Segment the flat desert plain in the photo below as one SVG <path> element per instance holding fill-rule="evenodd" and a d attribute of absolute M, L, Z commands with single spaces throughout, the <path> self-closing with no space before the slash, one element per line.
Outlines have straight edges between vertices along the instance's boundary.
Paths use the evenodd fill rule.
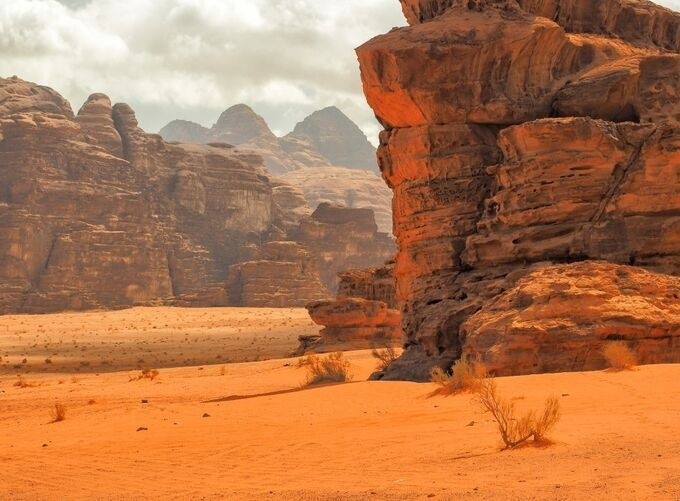
<path fill-rule="evenodd" d="M 498 379 L 499 390 L 520 408 L 540 407 L 547 396 L 558 396 L 564 415 L 551 435 L 554 444 L 502 452 L 496 425 L 469 395 L 433 396 L 434 384 L 365 381 L 376 365 L 369 351 L 349 352 L 353 383 L 303 389 L 306 368 L 298 368 L 294 357 L 229 364 L 236 360 L 266 358 L 290 351 L 298 334 L 315 332 L 301 310 L 196 310 L 138 309 L 122 312 L 0 317 L 3 374 L 0 378 L 0 499 L 225 499 L 350 500 L 417 499 L 557 499 L 678 500 L 680 491 L 680 366 L 645 366 L 633 371 L 556 374 Z M 55 402 L 64 406 L 65 420 L 54 423 L 51 415 Z M 140 367 L 159 371 L 153 379 L 140 377 Z"/>

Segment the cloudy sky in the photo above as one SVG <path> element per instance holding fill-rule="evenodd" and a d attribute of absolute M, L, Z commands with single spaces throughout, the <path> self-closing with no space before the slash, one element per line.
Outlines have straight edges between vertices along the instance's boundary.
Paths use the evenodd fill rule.
<path fill-rule="evenodd" d="M 378 127 L 362 96 L 354 47 L 394 26 L 405 24 L 397 0 L 20 0 L 0 0 L 0 76 L 7 77 L 13 75 L 53 87 L 71 101 L 76 111 L 90 93 L 104 92 L 117 102 L 128 102 L 136 111 L 141 124 L 146 130 L 155 132 L 172 119 L 180 117 L 210 126 L 227 107 L 243 101 L 265 117 L 274 131 L 280 134 L 288 133 L 297 122 L 316 109 L 331 105 L 339 106 L 370 135 L 376 136 Z"/>
<path fill-rule="evenodd" d="M 375 35 L 405 24 L 397 0 L 0 0 L 0 77 L 14 75 L 53 87 L 70 100 L 76 110 L 90 93 L 104 92 L 117 102 L 127 102 L 133 106 L 143 127 L 152 133 L 176 117 L 211 125 L 223 110 L 236 103 L 245 102 L 265 117 L 276 133 L 284 134 L 309 113 L 324 106 L 337 105 L 362 127 L 375 143 L 378 127 L 362 96 L 357 63 L 352 49 Z M 661 0 L 666 5 L 680 11 L 680 0 Z"/>

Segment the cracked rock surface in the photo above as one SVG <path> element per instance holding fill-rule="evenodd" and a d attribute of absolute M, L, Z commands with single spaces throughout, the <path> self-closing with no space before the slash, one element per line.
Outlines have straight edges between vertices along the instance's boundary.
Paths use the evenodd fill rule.
<path fill-rule="evenodd" d="M 383 376 L 388 379 L 426 379 L 432 366 L 447 367 L 460 356 L 482 358 L 498 375 L 602 368 L 605 362 L 598 353 L 604 342 L 617 339 L 628 343 L 643 364 L 680 359 L 680 278 L 680 14 L 646 1 L 528 0 L 400 0 L 409 25 L 369 41 L 357 50 L 366 97 L 384 127 L 378 154 L 383 177 L 394 192 L 394 227 L 399 249 L 395 264 L 396 292 L 403 306 L 406 352 Z M 531 307 L 515 304 L 508 298 L 527 297 L 526 290 L 540 299 Z M 607 295 L 621 299 L 615 304 L 597 299 Z M 522 335 L 513 327 L 521 323 Z"/>

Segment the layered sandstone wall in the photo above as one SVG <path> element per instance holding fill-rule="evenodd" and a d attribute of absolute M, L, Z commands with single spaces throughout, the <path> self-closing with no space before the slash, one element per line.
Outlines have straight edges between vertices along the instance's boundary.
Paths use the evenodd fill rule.
<path fill-rule="evenodd" d="M 282 267 L 243 266 L 243 274 L 253 286 L 244 293 L 245 303 L 266 306 L 302 305 L 331 293 L 321 280 L 316 263 L 323 263 L 325 277 L 350 263 L 365 267 L 381 263 L 393 254 L 393 241 L 365 222 L 372 217 L 360 211 L 333 232 L 311 217 L 303 192 L 284 182 L 269 180 L 261 156 L 220 143 L 211 145 L 167 143 L 158 135 L 144 133 L 129 105 L 114 104 L 103 94 L 93 94 L 75 116 L 67 102 L 50 89 L 14 78 L 0 80 L 0 312 L 42 312 L 78 309 L 126 307 L 139 304 L 230 305 L 232 264 L 255 261 L 293 263 Z M 297 245 L 307 257 L 291 260 L 270 255 Z M 301 231 L 298 245 L 291 236 L 307 220 L 305 229 L 319 226 L 315 232 Z M 379 251 L 372 257 L 374 240 Z M 268 242 L 287 240 L 278 246 Z"/>
<path fill-rule="evenodd" d="M 379 268 L 356 269 L 343 272 L 338 274 L 340 280 L 337 294 L 338 298 L 361 298 L 373 301 L 380 301 L 386 304 L 390 309 L 398 309 L 398 302 L 396 296 L 394 270 L 393 263 L 389 263 L 384 266 Z"/>
<path fill-rule="evenodd" d="M 373 212 L 369 210 L 348 208 L 321 204 L 311 216 L 300 219 L 299 225 L 287 232 L 288 241 L 270 242 L 255 250 L 251 260 L 231 266 L 229 273 L 229 288 L 232 304 L 244 306 L 303 306 L 312 301 L 330 298 L 338 290 L 338 273 L 352 267 L 366 267 L 377 266 L 392 258 L 394 253 L 394 243 L 391 237 L 378 231 Z"/>
<path fill-rule="evenodd" d="M 469 322 L 498 307 L 501 295 L 551 275 L 588 273 L 576 263 L 593 260 L 643 267 L 656 273 L 676 298 L 680 269 L 680 60 L 678 49 L 680 15 L 646 1 L 612 0 L 608 2 L 532 0 L 401 0 L 410 26 L 375 38 L 358 49 L 366 98 L 384 127 L 379 154 L 381 172 L 394 193 L 394 227 L 399 249 L 395 266 L 397 296 L 403 303 L 407 350 L 385 377 L 425 379 L 432 365 L 448 366 L 461 356 L 479 356 L 501 374 L 599 367 L 602 359 L 582 357 L 581 350 L 597 350 L 608 329 L 589 329 L 596 333 L 587 344 L 572 344 L 568 338 L 584 336 L 584 323 L 575 322 L 556 335 L 529 336 L 525 349 L 537 354 L 530 366 L 497 354 L 507 348 L 502 327 L 482 332 Z M 660 330 L 632 316 L 621 322 L 622 338 L 640 350 L 642 362 L 655 360 L 638 335 L 627 336 L 626 321 L 639 327 L 648 338 L 661 337 L 674 346 L 680 335 L 676 317 L 665 302 L 658 314 L 668 316 L 671 327 Z M 651 294 L 630 292 L 631 309 L 636 301 L 653 301 Z M 597 270 L 606 277 L 617 271 L 606 267 Z M 580 294 L 576 286 L 564 294 Z M 540 276 L 533 271 L 539 265 L 543 267 Z"/>

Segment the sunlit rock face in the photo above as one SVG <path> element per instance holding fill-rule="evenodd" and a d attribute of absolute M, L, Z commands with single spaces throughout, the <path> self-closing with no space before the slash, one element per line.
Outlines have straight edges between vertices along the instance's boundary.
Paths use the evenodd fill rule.
<path fill-rule="evenodd" d="M 357 49 L 366 98 L 385 128 L 378 153 L 382 176 L 393 191 L 394 229 L 398 247 L 395 269 L 397 298 L 402 302 L 407 350 L 384 377 L 425 379 L 433 365 L 447 366 L 462 356 L 483 358 L 499 374 L 602 368 L 602 357 L 582 355 L 581 350 L 599 350 L 605 340 L 622 339 L 639 351 L 641 361 L 659 362 L 662 349 L 680 359 L 669 347 L 677 345 L 680 332 L 676 308 L 680 278 L 680 15 L 647 1 L 433 0 L 401 0 L 409 25 L 373 39 Z M 564 308 L 545 308 L 542 326 L 522 338 L 522 349 L 533 354 L 520 364 L 512 353 L 510 324 L 493 323 L 491 317 L 508 306 L 508 297 L 550 282 L 550 276 L 571 277 L 556 294 Z M 621 295 L 631 310 L 643 303 L 658 312 L 663 328 L 641 315 L 607 312 L 608 304 L 590 305 L 609 320 L 564 322 L 566 308 L 579 305 L 579 279 L 591 275 L 602 278 L 588 283 L 588 295 Z M 639 273 L 631 265 L 652 282 L 656 280 L 668 301 L 655 302 L 653 289 L 611 285 L 615 275 Z M 603 262 L 602 266 L 584 266 L 591 261 Z M 518 317 L 528 313 L 515 305 Z"/>

